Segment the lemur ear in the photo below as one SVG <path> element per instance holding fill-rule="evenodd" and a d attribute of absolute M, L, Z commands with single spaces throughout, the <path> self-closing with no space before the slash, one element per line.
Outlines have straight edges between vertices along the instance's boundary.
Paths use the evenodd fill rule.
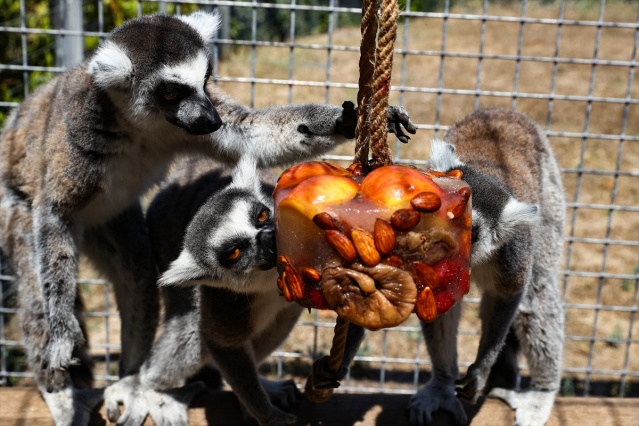
<path fill-rule="evenodd" d="M 170 266 L 161 276 L 158 281 L 158 286 L 188 286 L 192 280 L 196 280 L 202 278 L 205 274 L 188 250 L 183 249 L 178 258 L 172 262 Z"/>
<path fill-rule="evenodd" d="M 111 87 L 127 87 L 133 72 L 132 62 L 126 53 L 114 42 L 107 40 L 100 46 L 87 66 L 87 72 L 98 86 L 104 89 Z"/>
<path fill-rule="evenodd" d="M 178 17 L 180 19 L 188 25 L 194 28 L 200 35 L 206 44 L 213 42 L 218 29 L 220 28 L 221 20 L 219 13 L 217 11 L 209 12 L 198 11 L 189 15 L 182 15 Z"/>
<path fill-rule="evenodd" d="M 430 162 L 429 166 L 433 169 L 440 171 L 448 171 L 463 166 L 464 164 L 458 157 L 454 146 L 440 139 L 434 139 L 431 141 Z"/>

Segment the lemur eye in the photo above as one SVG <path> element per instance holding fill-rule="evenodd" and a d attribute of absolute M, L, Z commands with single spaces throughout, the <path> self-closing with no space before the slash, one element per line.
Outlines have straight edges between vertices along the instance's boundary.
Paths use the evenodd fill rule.
<path fill-rule="evenodd" d="M 312 134 L 308 126 L 304 124 L 302 124 L 297 127 L 298 132 L 299 132 L 306 135 L 310 135 Z"/>
<path fill-rule="evenodd" d="M 179 83 L 173 82 L 165 82 L 158 85 L 155 92 L 159 100 L 166 103 L 173 104 L 194 93 L 194 89 L 187 85 Z"/>
<path fill-rule="evenodd" d="M 171 101 L 175 100 L 178 96 L 178 93 L 176 92 L 166 92 L 161 95 L 163 99 L 167 101 Z"/>
<path fill-rule="evenodd" d="M 241 252 L 239 248 L 236 248 L 232 251 L 231 251 L 227 257 L 230 260 L 235 260 L 239 257 Z"/>
<path fill-rule="evenodd" d="M 258 222 L 264 222 L 267 218 L 268 220 L 268 212 L 266 209 L 262 209 L 264 210 L 261 210 L 257 218 Z"/>

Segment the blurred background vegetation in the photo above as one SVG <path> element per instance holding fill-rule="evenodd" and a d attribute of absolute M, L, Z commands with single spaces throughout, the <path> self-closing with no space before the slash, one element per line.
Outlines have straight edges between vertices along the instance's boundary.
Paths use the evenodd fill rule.
<path fill-rule="evenodd" d="M 0 103 L 0 128 L 10 109 L 6 103 L 18 102 L 39 85 L 51 79 L 56 71 L 60 71 L 64 65 L 56 53 L 56 37 L 58 42 L 62 36 L 40 33 L 29 33 L 23 38 L 19 31 L 4 32 L 0 40 L 0 64 L 8 65 L 0 69 Z M 101 29 L 106 33 L 126 20 L 139 15 L 164 11 L 168 13 L 189 13 L 202 7 L 194 4 L 143 2 L 135 0 L 104 0 L 100 9 L 98 0 L 82 0 L 82 31 L 98 33 Z M 253 40 L 252 20 L 255 13 L 257 22 L 255 39 L 262 41 L 284 41 L 289 39 L 291 12 L 287 9 L 268 8 L 228 7 L 229 17 L 228 38 L 235 40 Z M 31 29 L 59 29 L 65 0 L 24 0 L 26 22 L 21 21 L 21 2 L 17 0 L 0 0 L 0 27 L 19 28 L 23 25 Z M 295 37 L 327 32 L 329 26 L 329 14 L 308 10 L 297 10 L 295 16 Z M 412 11 L 430 12 L 460 6 L 481 10 L 483 0 L 400 0 L 400 10 L 407 10 L 407 3 Z M 356 13 L 339 13 L 333 24 L 339 27 L 360 25 L 360 15 Z M 334 6 L 361 9 L 361 0 L 334 0 Z M 83 37 L 85 55 L 97 46 L 100 38 L 96 36 Z M 329 0 L 301 0 L 296 4 L 307 6 L 330 6 Z M 32 67 L 58 67 L 52 71 L 37 69 L 26 72 L 15 68 L 26 63 Z M 519 4 L 519 0 L 489 0 L 489 4 Z M 269 3 L 291 4 L 291 0 L 268 0 Z M 570 0 L 587 6 L 595 0 Z M 536 0 L 543 4 L 553 3 L 558 0 Z M 26 53 L 23 52 L 22 43 L 26 43 Z"/>

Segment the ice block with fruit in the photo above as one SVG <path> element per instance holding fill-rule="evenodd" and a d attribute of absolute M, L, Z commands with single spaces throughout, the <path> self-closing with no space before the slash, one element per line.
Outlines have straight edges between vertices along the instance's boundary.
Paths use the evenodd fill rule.
<path fill-rule="evenodd" d="M 342 318 L 371 330 L 397 326 L 402 323 L 414 312 L 421 320 L 430 321 L 444 314 L 469 291 L 471 229 L 471 192 L 458 169 L 445 173 L 399 165 L 387 165 L 365 173 L 357 162 L 346 169 L 324 162 L 307 162 L 290 167 L 280 176 L 274 192 L 275 208 L 278 280 L 277 285 L 285 298 L 309 308 L 334 310 Z"/>

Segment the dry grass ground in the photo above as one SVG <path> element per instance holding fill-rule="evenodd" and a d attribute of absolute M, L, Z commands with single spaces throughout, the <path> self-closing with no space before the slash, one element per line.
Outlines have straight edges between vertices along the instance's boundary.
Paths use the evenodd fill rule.
<path fill-rule="evenodd" d="M 587 65 L 506 59 L 444 57 L 426 54 L 395 55 L 393 83 L 410 89 L 404 92 L 392 91 L 391 103 L 402 103 L 422 128 L 407 146 L 391 146 L 403 161 L 427 160 L 430 139 L 436 134 L 431 125 L 449 126 L 474 108 L 475 95 L 419 93 L 419 88 L 437 88 L 443 66 L 442 89 L 473 90 L 523 93 L 514 105 L 552 132 L 586 132 L 593 135 L 618 135 L 639 136 L 639 105 L 582 101 L 527 98 L 528 94 L 547 95 L 553 84 L 556 96 L 572 96 L 639 99 L 639 85 L 628 82 L 631 71 L 629 66 Z M 639 336 L 637 309 L 637 281 L 570 276 L 560 280 L 566 303 L 573 305 L 566 312 L 566 349 L 563 363 L 567 368 L 639 371 L 639 345 L 625 342 Z M 621 137 L 554 137 L 550 139 L 562 169 L 567 202 L 603 205 L 639 206 L 639 179 L 622 175 L 639 172 L 639 141 L 623 141 Z M 348 385 L 412 389 L 416 360 L 428 358 L 417 331 L 396 329 L 370 333 L 359 354 L 366 359 L 358 362 Z M 357 83 L 359 51 L 279 47 L 256 47 L 256 78 L 289 79 L 290 53 L 293 64 L 291 78 L 311 82 Z M 404 40 L 404 20 L 400 26 L 396 47 L 425 52 L 442 49 L 442 27 L 447 26 L 444 50 L 449 53 L 479 53 L 482 22 L 478 20 L 419 18 L 409 20 L 408 39 Z M 564 25 L 561 30 L 558 58 L 592 59 L 599 36 L 598 60 L 631 61 L 636 34 L 634 29 Z M 552 59 L 555 54 L 558 26 L 531 22 L 522 27 L 517 23 L 486 21 L 484 54 L 517 56 L 518 39 L 522 33 L 521 55 Z M 581 208 L 568 208 L 567 235 L 579 238 L 639 241 L 639 216 L 636 212 Z M 567 243 L 563 269 L 573 271 L 618 274 L 636 274 L 639 263 L 638 247 L 596 243 Z M 275 361 L 268 367 L 302 379 L 308 372 L 308 357 L 313 353 L 328 353 L 333 329 L 321 326 L 316 340 L 312 336 L 312 321 L 332 322 L 331 312 L 307 314 L 282 349 L 285 353 L 298 354 L 299 358 L 285 358 L 281 366 Z M 254 84 L 255 107 L 292 102 L 327 102 L 334 104 L 356 99 L 356 89 Z M 477 305 L 466 304 L 460 339 L 460 361 L 466 365 L 473 361 L 478 341 Z M 219 64 L 219 77 L 251 77 L 252 52 L 248 48 L 235 51 Z M 636 22 L 639 7 L 634 2 L 611 2 L 606 8 L 605 21 Z M 104 318 L 89 319 L 92 342 L 117 344 L 118 319 L 108 319 L 110 335 L 106 336 Z M 332 45 L 359 47 L 360 28 L 341 28 L 332 33 Z M 597 8 L 570 2 L 565 12 L 565 19 L 597 20 Z M 234 97 L 247 104 L 251 103 L 250 86 L 246 83 L 220 81 L 220 85 Z M 558 6 L 532 4 L 527 7 L 526 17 L 553 18 L 559 16 Z M 114 311 L 114 299 L 97 290 L 87 300 L 89 310 L 103 311 L 106 299 Z M 513 96 L 480 96 L 479 106 L 512 106 Z M 488 15 L 519 16 L 521 9 L 490 5 Z M 580 392 L 572 387 L 572 379 L 583 380 L 586 374 L 575 371 L 566 373 L 565 393 Z M 304 44 L 328 45 L 326 34 L 295 40 Z M 592 379 L 619 381 L 619 373 L 592 375 Z M 337 149 L 336 154 L 352 156 L 352 144 Z M 478 12 L 474 9 L 453 9 L 453 13 Z M 412 318 L 404 325 L 417 327 L 416 318 Z M 612 305 L 630 309 L 608 310 Z M 115 363 L 105 371 L 115 373 Z M 474 289 L 468 297 L 478 297 Z"/>

